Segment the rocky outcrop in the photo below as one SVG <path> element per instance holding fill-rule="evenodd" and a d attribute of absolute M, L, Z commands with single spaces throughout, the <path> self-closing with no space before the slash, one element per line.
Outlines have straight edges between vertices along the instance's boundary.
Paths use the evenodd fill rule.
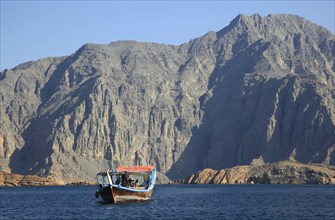
<path fill-rule="evenodd" d="M 161 179 L 166 179 L 165 174 L 172 179 L 182 178 L 206 167 L 218 169 L 240 165 L 258 165 L 283 160 L 335 164 L 335 36 L 328 31 L 300 17 L 289 15 L 270 15 L 264 18 L 256 14 L 252 16 L 239 15 L 226 27 L 218 32 L 210 32 L 187 43 L 177 46 L 129 41 L 115 42 L 107 45 L 87 44 L 70 56 L 41 59 L 37 61 L 25 63 L 0 73 L 0 169 L 9 172 L 52 177 L 68 182 L 92 180 L 97 172 L 111 168 L 117 165 L 156 164 Z"/>
<path fill-rule="evenodd" d="M 194 184 L 335 184 L 335 167 L 319 164 L 303 164 L 295 162 L 282 161 L 261 166 L 236 166 L 236 167 L 219 170 L 207 169 L 202 170 L 190 176 L 183 181 L 179 181 L 179 183 Z"/>
<path fill-rule="evenodd" d="M 61 183 L 51 179 L 47 178 L 40 177 L 31 175 L 23 176 L 25 175 L 16 174 L 12 174 L 5 172 L 0 171 L 0 187 L 7 186 L 49 186 L 60 185 Z"/>

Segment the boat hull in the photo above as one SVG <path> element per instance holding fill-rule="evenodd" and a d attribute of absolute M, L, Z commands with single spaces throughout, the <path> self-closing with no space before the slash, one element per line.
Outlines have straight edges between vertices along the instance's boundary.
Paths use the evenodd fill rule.
<path fill-rule="evenodd" d="M 108 186 L 101 188 L 99 191 L 98 195 L 100 195 L 104 202 L 109 203 L 113 203 L 114 201 L 112 194 L 111 186 Z"/>
<path fill-rule="evenodd" d="M 145 201 L 150 199 L 152 193 L 152 189 L 144 192 L 136 192 L 125 189 L 118 188 L 112 187 L 112 192 L 114 203 L 118 203 L 134 201 Z"/>
<path fill-rule="evenodd" d="M 103 187 L 99 192 L 99 194 L 104 201 L 104 202 L 109 203 L 119 203 L 130 202 L 141 201 L 145 201 L 150 199 L 152 193 L 152 189 L 141 192 L 131 190 L 123 187 L 118 188 L 120 187 L 106 186 L 108 187 Z"/>

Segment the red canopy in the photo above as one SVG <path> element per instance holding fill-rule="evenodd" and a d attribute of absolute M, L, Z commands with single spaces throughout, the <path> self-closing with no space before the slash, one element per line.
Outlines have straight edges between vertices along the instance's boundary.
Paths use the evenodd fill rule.
<path fill-rule="evenodd" d="M 118 166 L 117 168 L 117 172 L 125 172 L 123 171 L 132 172 L 150 172 L 156 167 L 152 165 L 149 166 Z"/>

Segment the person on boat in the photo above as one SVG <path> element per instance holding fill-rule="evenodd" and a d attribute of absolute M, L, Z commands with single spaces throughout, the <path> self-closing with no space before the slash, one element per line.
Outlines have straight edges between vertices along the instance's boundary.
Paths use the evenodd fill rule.
<path fill-rule="evenodd" d="M 129 174 L 128 176 L 127 172 L 126 170 L 124 174 L 122 174 L 122 186 L 127 187 L 129 186 L 129 181 L 128 183 Z"/>
<path fill-rule="evenodd" d="M 122 179 L 121 175 L 120 177 L 119 175 L 115 182 L 116 185 L 118 185 L 123 182 L 121 181 Z"/>

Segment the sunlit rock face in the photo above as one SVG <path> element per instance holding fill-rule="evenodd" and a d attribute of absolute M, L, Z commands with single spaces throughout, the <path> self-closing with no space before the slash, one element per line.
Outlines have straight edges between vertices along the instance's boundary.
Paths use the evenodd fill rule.
<path fill-rule="evenodd" d="M 182 180 L 178 180 L 179 183 L 190 184 L 335 184 L 335 166 L 333 166 L 322 164 L 304 164 L 296 162 L 284 161 L 277 162 L 258 166 L 236 166 L 232 168 L 228 168 L 219 170 L 215 170 L 208 168 L 197 172 Z"/>
<path fill-rule="evenodd" d="M 17 173 L 47 176 L 70 181 L 81 180 L 91 180 L 99 170 L 112 168 L 118 165 L 155 164 L 163 180 L 166 174 L 171 179 L 183 178 L 198 170 L 205 168 L 221 169 L 238 165 L 260 165 L 281 160 L 335 164 L 335 36 L 325 29 L 297 16 L 289 15 L 270 15 L 264 18 L 256 14 L 252 16 L 239 15 L 226 27 L 218 32 L 210 32 L 205 35 L 178 46 L 128 41 L 115 42 L 107 45 L 87 44 L 70 56 L 47 58 L 22 64 L 11 70 L 0 72 L 0 162 L 1 170 Z"/>

